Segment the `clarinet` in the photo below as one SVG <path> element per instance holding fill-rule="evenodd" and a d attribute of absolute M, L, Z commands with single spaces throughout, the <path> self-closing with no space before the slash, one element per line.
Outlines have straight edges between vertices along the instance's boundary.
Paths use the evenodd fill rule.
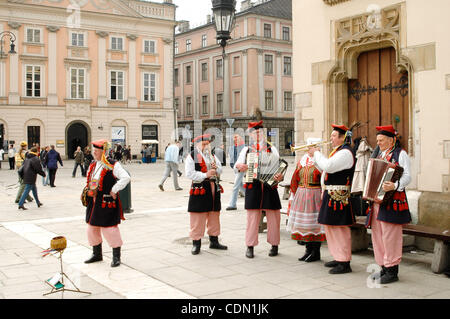
<path fill-rule="evenodd" d="M 212 155 L 211 149 L 209 145 L 208 146 L 205 150 L 208 157 L 211 165 L 212 165 L 212 163 L 216 164 L 214 155 Z M 214 176 L 213 175 L 216 188 L 216 192 L 220 191 L 220 177 L 217 173 L 217 170 L 215 175 Z"/>

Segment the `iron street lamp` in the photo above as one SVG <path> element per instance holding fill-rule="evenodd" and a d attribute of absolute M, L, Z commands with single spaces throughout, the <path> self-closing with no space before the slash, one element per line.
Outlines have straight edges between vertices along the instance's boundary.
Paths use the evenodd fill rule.
<path fill-rule="evenodd" d="M 234 27 L 234 23 L 236 2 L 235 0 L 212 0 L 212 9 L 215 21 L 216 32 L 217 34 L 216 39 L 219 41 L 224 53 L 227 40 L 231 39 L 230 35 L 233 27 Z"/>
<path fill-rule="evenodd" d="M 4 57 L 3 56 L 3 39 L 5 36 L 9 36 L 10 38 L 10 49 L 8 53 L 10 54 L 14 54 L 18 53 L 15 50 L 15 45 L 14 43 L 16 39 L 16 37 L 13 32 L 8 31 L 4 31 L 0 33 L 0 58 Z"/>

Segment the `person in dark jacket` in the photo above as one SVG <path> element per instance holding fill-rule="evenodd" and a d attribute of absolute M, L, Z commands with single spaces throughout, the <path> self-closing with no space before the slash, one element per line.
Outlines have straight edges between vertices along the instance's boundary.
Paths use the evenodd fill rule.
<path fill-rule="evenodd" d="M 84 149 L 84 172 L 83 176 L 86 177 L 86 174 L 91 163 L 94 159 L 89 146 L 86 146 Z"/>
<path fill-rule="evenodd" d="M 46 147 L 42 149 L 40 153 L 40 158 L 41 164 L 45 173 L 46 173 L 46 177 L 44 177 L 42 178 L 43 186 L 45 186 L 49 184 L 49 176 L 48 169 L 46 166 L 45 162 L 46 156 L 50 148 L 49 146 L 44 146 Z"/>
<path fill-rule="evenodd" d="M 23 164 L 22 170 L 23 182 L 25 185 L 25 189 L 19 201 L 19 209 L 27 210 L 28 209 L 24 207 L 24 203 L 30 191 L 32 191 L 35 200 L 38 207 L 42 206 L 42 204 L 39 200 L 38 197 L 36 184 L 37 174 L 45 177 L 46 175 L 42 168 L 39 158 L 39 154 L 37 148 L 33 147 L 26 155 L 26 159 Z"/>
<path fill-rule="evenodd" d="M 46 157 L 45 163 L 49 171 L 50 181 L 50 185 L 51 187 L 55 187 L 54 183 L 57 169 L 58 169 L 58 161 L 62 167 L 63 163 L 60 156 L 59 152 L 56 151 L 54 145 L 50 145 L 51 148 Z"/>

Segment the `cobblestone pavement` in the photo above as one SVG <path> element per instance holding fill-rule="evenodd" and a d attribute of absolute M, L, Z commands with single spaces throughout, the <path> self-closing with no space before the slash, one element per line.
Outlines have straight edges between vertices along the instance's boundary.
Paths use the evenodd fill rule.
<path fill-rule="evenodd" d="M 445 275 L 432 273 L 430 266 L 433 254 L 421 251 L 405 251 L 399 272 L 400 282 L 378 286 L 367 280 L 374 263 L 372 250 L 353 254 L 351 266 L 354 272 L 341 275 L 329 275 L 323 264 L 331 259 L 326 244 L 321 247 L 322 261 L 310 263 L 299 262 L 297 258 L 303 255 L 304 248 L 291 239 L 285 228 L 286 216 L 282 214 L 280 254 L 275 257 L 268 257 L 270 246 L 266 241 L 266 233 L 260 234 L 259 244 L 255 249 L 255 258 L 250 260 L 245 257 L 245 240 L 246 214 L 243 208 L 243 198 L 238 198 L 238 211 L 226 211 L 233 185 L 234 175 L 230 167 L 225 168 L 222 176 L 224 191 L 222 203 L 220 241 L 229 247 L 226 251 L 209 250 L 207 237 L 203 238 L 201 254 L 194 256 L 190 253 L 192 243 L 188 237 L 189 219 L 187 208 L 189 181 L 184 175 L 180 178 L 180 185 L 184 190 L 175 192 L 172 179 L 166 180 L 163 193 L 157 186 L 163 174 L 164 164 L 161 160 L 153 164 L 129 164 L 125 166 L 132 176 L 132 206 L 134 211 L 126 216 L 120 227 L 124 243 L 122 250 L 122 266 L 115 268 L 110 268 L 111 248 L 104 242 L 104 261 L 87 265 L 82 262 L 92 254 L 87 242 L 83 208 L 80 201 L 80 193 L 86 179 L 79 176 L 71 178 L 72 161 L 66 161 L 64 167 L 58 170 L 55 184 L 57 188 L 43 187 L 40 176 L 37 183 L 39 196 L 44 205 L 38 209 L 34 203 L 27 203 L 28 211 L 19 211 L 14 201 L 17 190 L 17 172 L 4 169 L 0 171 L 0 298 L 13 299 L 43 298 L 48 299 L 71 298 L 121 299 L 126 298 L 169 299 L 200 298 L 222 299 L 283 298 L 299 299 L 312 298 L 446 298 L 450 298 L 450 283 Z M 78 288 L 91 294 L 77 293 L 66 291 L 43 296 L 52 289 L 45 281 L 59 272 L 60 262 L 57 256 L 42 257 L 41 251 L 49 247 L 51 238 L 60 235 L 66 237 L 69 245 L 63 254 L 64 271 Z M 285 179 L 290 181 L 293 171 L 293 157 L 288 159 L 290 166 Z M 66 288 L 75 289 L 66 278 Z M 287 208 L 287 200 L 282 200 L 283 207 Z"/>

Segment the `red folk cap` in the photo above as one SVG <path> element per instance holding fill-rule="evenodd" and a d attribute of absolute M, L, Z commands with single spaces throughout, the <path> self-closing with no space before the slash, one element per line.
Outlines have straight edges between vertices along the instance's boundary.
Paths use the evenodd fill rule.
<path fill-rule="evenodd" d="M 211 141 L 211 134 L 203 134 L 205 135 L 201 135 L 196 137 L 191 141 L 194 143 L 196 143 L 202 141 Z"/>
<path fill-rule="evenodd" d="M 91 144 L 96 148 L 100 149 L 104 149 L 104 144 L 108 142 L 106 139 L 100 139 L 102 140 L 93 141 Z"/>
<path fill-rule="evenodd" d="M 262 120 L 258 122 L 249 122 L 248 127 L 248 129 L 253 129 L 251 128 L 256 129 L 263 128 L 263 122 Z"/>
<path fill-rule="evenodd" d="M 389 137 L 395 137 L 397 134 L 397 132 L 392 125 L 388 125 L 386 126 L 376 126 L 377 134 L 377 135 L 380 134 L 385 135 Z"/>
<path fill-rule="evenodd" d="M 333 130 L 335 130 L 341 133 L 341 134 L 345 134 L 349 129 L 344 125 L 340 125 L 332 124 Z"/>

